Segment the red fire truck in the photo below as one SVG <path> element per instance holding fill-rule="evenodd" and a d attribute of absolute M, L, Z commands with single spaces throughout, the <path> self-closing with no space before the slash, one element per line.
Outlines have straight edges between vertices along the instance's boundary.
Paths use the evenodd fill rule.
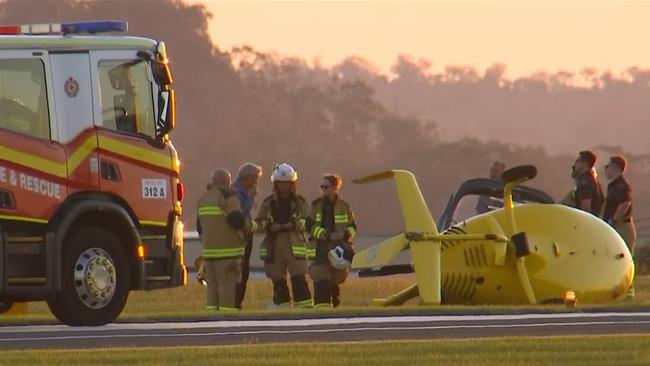
<path fill-rule="evenodd" d="M 68 325 L 98 325 L 113 321 L 122 311 L 130 291 L 183 286 L 187 277 L 183 259 L 183 225 L 181 219 L 183 186 L 179 179 L 180 161 L 168 134 L 174 126 L 174 94 L 171 88 L 172 80 L 164 43 L 149 39 L 110 34 L 125 31 L 128 25 L 122 21 L 0 26 L 0 305 L 7 310 L 14 302 L 46 300 L 54 316 Z"/>

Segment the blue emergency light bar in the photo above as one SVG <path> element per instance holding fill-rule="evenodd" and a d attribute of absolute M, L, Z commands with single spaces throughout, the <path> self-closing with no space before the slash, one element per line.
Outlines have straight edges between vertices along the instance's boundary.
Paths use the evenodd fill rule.
<path fill-rule="evenodd" d="M 124 21 L 93 21 L 91 22 L 82 22 L 62 23 L 61 25 L 63 33 L 88 33 L 111 32 L 126 32 L 128 29 L 128 23 Z"/>
<path fill-rule="evenodd" d="M 79 34 L 86 33 L 90 34 L 110 32 L 126 32 L 128 29 L 128 23 L 124 21 L 85 21 L 83 22 L 49 23 L 43 24 L 12 25 L 4 26 L 0 26 L 0 35 L 35 35 L 58 34 Z"/>

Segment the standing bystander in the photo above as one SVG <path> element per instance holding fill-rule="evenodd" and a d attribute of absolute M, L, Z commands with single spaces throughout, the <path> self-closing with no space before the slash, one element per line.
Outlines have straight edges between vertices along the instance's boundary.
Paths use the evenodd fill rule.
<path fill-rule="evenodd" d="M 251 212 L 255 205 L 255 197 L 258 191 L 258 182 L 263 173 L 262 167 L 250 162 L 246 162 L 239 167 L 238 176 L 232 186 L 233 189 L 239 199 L 242 211 L 247 220 L 251 220 L 252 214 Z M 246 234 L 244 239 L 245 245 L 244 257 L 242 259 L 242 276 L 238 291 L 238 304 L 241 306 L 245 296 L 247 283 L 249 277 L 250 267 L 250 260 L 253 242 L 253 232 Z"/>
<path fill-rule="evenodd" d="M 631 254 L 634 258 L 634 249 L 636 238 L 636 230 L 632 214 L 632 191 L 629 184 L 623 175 L 627 167 L 627 163 L 623 156 L 612 156 L 605 168 L 605 173 L 607 178 L 610 182 L 607 188 L 607 193 L 605 209 L 603 215 L 603 219 L 607 222 L 619 233 L 626 243 Z M 634 298 L 634 284 L 632 284 L 628 291 L 627 298 Z"/>
<path fill-rule="evenodd" d="M 572 168 L 572 176 L 576 182 L 575 193 L 572 198 L 573 200 L 570 205 L 574 207 L 593 214 L 600 217 L 601 212 L 604 201 L 604 197 L 601 186 L 594 168 L 597 158 L 593 152 L 586 150 L 579 152 L 578 156 Z"/>
<path fill-rule="evenodd" d="M 481 214 L 490 211 L 495 208 L 503 207 L 503 203 L 504 202 L 492 199 L 490 196 L 482 195 L 478 198 L 476 206 L 477 213 Z M 490 168 L 489 174 L 489 178 L 493 180 L 501 180 L 501 176 L 504 171 L 506 167 L 504 163 L 499 161 L 495 161 Z"/>

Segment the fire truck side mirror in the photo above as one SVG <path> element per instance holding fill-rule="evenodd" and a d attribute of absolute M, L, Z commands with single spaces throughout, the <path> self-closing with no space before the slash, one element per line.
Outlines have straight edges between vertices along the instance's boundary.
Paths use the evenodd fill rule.
<path fill-rule="evenodd" d="M 170 69 L 168 63 L 163 63 L 156 61 L 151 62 L 154 79 L 158 85 L 163 86 L 170 86 L 173 82 Z"/>
<path fill-rule="evenodd" d="M 156 140 L 162 140 L 175 126 L 175 96 L 174 92 L 170 87 L 173 82 L 166 51 L 166 45 L 162 41 L 158 43 L 154 58 L 151 62 L 154 78 L 160 89 L 158 96 L 158 115 L 156 133 Z"/>
<path fill-rule="evenodd" d="M 158 118 L 156 132 L 156 139 L 160 140 L 172 130 L 175 126 L 175 94 L 173 90 L 161 90 L 158 95 Z"/>
<path fill-rule="evenodd" d="M 173 82 L 173 80 L 169 66 L 169 60 L 167 56 L 166 47 L 164 42 L 160 41 L 157 46 L 154 59 L 152 61 L 152 66 L 154 77 L 157 83 L 161 86 L 169 87 Z"/>

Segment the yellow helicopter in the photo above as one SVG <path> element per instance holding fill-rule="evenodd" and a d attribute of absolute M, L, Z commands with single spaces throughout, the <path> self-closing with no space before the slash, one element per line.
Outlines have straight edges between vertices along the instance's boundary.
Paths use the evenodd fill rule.
<path fill-rule="evenodd" d="M 385 299 L 376 299 L 374 304 L 383 306 L 398 305 L 419 295 L 423 304 L 541 304 L 567 301 L 567 296 L 582 303 L 604 303 L 622 298 L 633 281 L 634 265 L 631 255 L 623 239 L 607 224 L 591 214 L 559 204 L 528 203 L 519 205 L 513 204 L 513 190 L 518 185 L 535 177 L 538 171 L 534 166 L 526 165 L 512 168 L 504 172 L 503 208 L 472 217 L 439 233 L 418 186 L 415 176 L 410 171 L 392 170 L 354 180 L 361 184 L 390 179 L 394 179 L 406 228 L 404 232 L 356 254 L 353 259 L 352 268 L 380 272 L 382 268 L 390 268 L 391 260 L 403 250 L 410 249 L 412 260 L 411 266 L 417 282 L 404 290 Z"/>

